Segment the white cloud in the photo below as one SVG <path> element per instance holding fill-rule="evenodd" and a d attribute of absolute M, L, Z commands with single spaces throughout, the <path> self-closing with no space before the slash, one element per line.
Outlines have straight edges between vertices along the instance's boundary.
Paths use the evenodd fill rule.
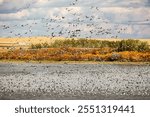
<path fill-rule="evenodd" d="M 54 19 L 57 21 L 54 26 L 54 29 L 58 24 L 58 23 L 63 27 L 67 26 L 66 30 L 70 30 L 68 27 L 69 27 L 68 22 L 72 22 L 77 25 L 76 27 L 81 29 L 89 34 L 89 30 L 95 29 L 95 27 L 99 27 L 101 26 L 105 28 L 110 28 L 114 29 L 114 25 L 120 25 L 120 27 L 118 28 L 125 27 L 129 27 L 123 32 L 126 34 L 137 34 L 135 33 L 141 34 L 138 31 L 141 26 L 144 31 L 142 34 L 146 34 L 144 32 L 145 32 L 150 35 L 148 32 L 150 31 L 149 27 L 148 26 L 144 26 L 142 25 L 146 25 L 146 23 L 150 23 L 150 7 L 144 6 L 149 3 L 147 0 L 92 0 L 94 1 L 88 0 L 78 0 L 76 4 L 74 5 L 71 4 L 75 2 L 75 0 L 0 0 L 0 22 L 6 22 L 6 20 L 10 24 L 15 21 L 19 21 L 23 24 L 29 20 L 32 22 L 35 20 L 39 20 L 38 24 L 36 26 L 36 31 L 42 34 L 43 33 L 45 34 L 44 30 L 45 26 L 42 31 L 40 31 L 42 27 L 46 25 L 46 23 L 51 23 L 51 25 L 55 24 L 49 20 L 40 21 L 44 18 L 49 19 Z M 85 25 L 87 24 L 95 24 L 89 28 Z M 86 16 L 91 17 L 93 17 L 91 21 L 90 18 L 86 18 Z M 70 29 L 73 30 L 73 27 Z M 96 9 L 98 8 L 99 10 Z M 79 22 L 77 21 L 80 20 Z"/>
<path fill-rule="evenodd" d="M 0 20 L 5 20 L 3 21 L 8 20 L 21 20 L 29 16 L 29 12 L 26 10 L 21 11 L 16 13 L 4 14 L 0 14 Z"/>
<path fill-rule="evenodd" d="M 2 4 L 4 0 L 0 0 L 0 6 Z"/>

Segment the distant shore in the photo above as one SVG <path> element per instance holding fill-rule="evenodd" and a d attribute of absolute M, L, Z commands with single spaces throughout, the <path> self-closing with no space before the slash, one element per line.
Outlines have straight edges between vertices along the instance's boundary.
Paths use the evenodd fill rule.
<path fill-rule="evenodd" d="M 0 60 L 0 63 L 16 63 L 21 64 L 25 63 L 40 64 L 108 64 L 112 65 L 110 64 L 119 65 L 150 65 L 150 62 L 122 62 L 116 61 L 112 62 L 106 61 L 102 62 L 94 61 L 48 61 L 44 60 L 38 61 L 32 61 L 18 60 Z"/>

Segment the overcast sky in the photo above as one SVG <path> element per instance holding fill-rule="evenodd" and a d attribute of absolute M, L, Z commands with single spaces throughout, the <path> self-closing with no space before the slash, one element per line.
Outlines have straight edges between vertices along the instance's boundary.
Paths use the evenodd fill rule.
<path fill-rule="evenodd" d="M 68 37 L 91 38 L 115 38 L 113 37 L 120 38 L 150 38 L 150 0 L 0 0 L 0 37 L 22 37 L 43 36 L 47 36 L 51 37 L 58 36 Z"/>

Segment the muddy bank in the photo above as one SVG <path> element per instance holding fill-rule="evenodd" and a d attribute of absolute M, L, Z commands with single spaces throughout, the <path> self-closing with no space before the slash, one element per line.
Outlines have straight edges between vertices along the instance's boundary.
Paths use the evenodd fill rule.
<path fill-rule="evenodd" d="M 110 64 L 64 64 L 44 63 L 40 64 L 36 63 L 0 63 L 0 99 L 150 99 L 150 65 L 132 65 Z"/>

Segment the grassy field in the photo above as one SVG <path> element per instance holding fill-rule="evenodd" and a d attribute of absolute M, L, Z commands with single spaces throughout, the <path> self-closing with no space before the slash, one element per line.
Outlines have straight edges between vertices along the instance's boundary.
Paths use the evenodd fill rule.
<path fill-rule="evenodd" d="M 132 39 L 127 40 L 119 39 L 89 39 L 91 40 L 85 39 L 75 39 L 57 38 L 37 37 L 34 37 L 30 38 L 0 38 L 0 60 L 17 60 L 38 61 L 45 61 L 43 60 L 50 61 L 109 61 L 130 62 L 150 62 L 150 40 L 148 39 L 138 39 L 140 40 Z"/>
<path fill-rule="evenodd" d="M 0 38 L 0 51 L 4 50 L 5 49 L 9 46 L 17 46 L 22 47 L 20 46 L 25 45 L 23 46 L 29 48 L 32 44 L 47 43 L 51 44 L 52 43 L 56 40 L 65 40 L 66 38 L 60 37 L 51 38 L 49 37 L 50 38 L 46 37 L 28 37 L 24 38 Z M 123 40 L 121 39 L 112 39 L 114 38 L 108 39 L 104 39 L 101 38 L 97 39 L 93 39 L 96 40 L 103 40 L 110 41 L 114 41 Z M 137 39 L 144 42 L 148 42 L 149 46 L 150 44 L 150 39 Z M 67 39 L 71 39 L 69 38 L 67 38 Z M 76 38 L 75 40 L 77 40 Z"/>
<path fill-rule="evenodd" d="M 65 38 L 54 38 L 40 37 L 27 37 L 25 38 L 0 38 L 0 51 L 6 51 L 14 47 L 18 49 L 18 48 L 22 47 L 20 48 L 28 48 L 32 45 L 31 44 L 48 43 L 52 43 L 56 40 L 58 39 L 60 40 Z"/>

